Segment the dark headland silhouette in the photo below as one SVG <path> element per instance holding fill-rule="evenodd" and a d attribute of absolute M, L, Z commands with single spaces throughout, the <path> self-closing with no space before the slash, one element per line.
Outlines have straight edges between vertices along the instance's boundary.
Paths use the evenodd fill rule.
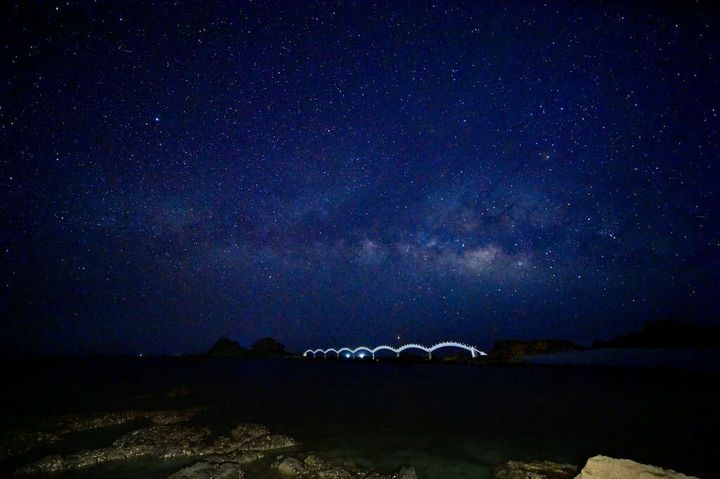
<path fill-rule="evenodd" d="M 655 321 L 648 321 L 640 331 L 627 334 L 608 341 L 597 340 L 593 342 L 593 348 L 631 348 L 644 349 L 648 348 L 657 349 L 720 349 L 720 326 L 704 326 L 676 319 L 666 319 Z"/>
<path fill-rule="evenodd" d="M 642 329 L 610 340 L 595 340 L 589 348 L 564 339 L 505 339 L 497 340 L 487 356 L 472 358 L 462 355 L 439 357 L 433 362 L 453 362 L 494 363 L 515 362 L 526 357 L 553 353 L 581 351 L 592 349 L 720 349 L 720 327 L 709 327 L 674 319 L 647 321 Z M 285 350 L 285 346 L 270 336 L 259 339 L 249 348 L 245 348 L 235 341 L 222 336 L 209 350 L 201 355 L 207 357 L 264 358 L 295 357 L 302 356 Z M 392 357 L 382 358 L 382 362 L 427 362 L 425 357 L 406 353 L 400 358 Z M 341 359 L 331 355 L 326 359 Z"/>
<path fill-rule="evenodd" d="M 522 340 L 505 339 L 496 341 L 493 348 L 489 353 L 489 359 L 497 362 L 511 361 L 528 356 L 532 356 L 541 354 L 552 353 L 567 351 L 577 351 L 585 349 L 571 341 L 556 339 Z"/>
<path fill-rule="evenodd" d="M 293 354 L 285 351 L 285 346 L 273 338 L 269 337 L 262 338 L 254 342 L 250 349 L 244 348 L 237 342 L 222 336 L 204 355 L 211 357 L 281 357 L 292 356 Z"/>

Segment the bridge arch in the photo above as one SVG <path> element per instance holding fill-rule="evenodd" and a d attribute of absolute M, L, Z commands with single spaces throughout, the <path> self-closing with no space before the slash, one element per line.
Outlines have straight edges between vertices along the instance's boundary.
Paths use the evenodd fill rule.
<path fill-rule="evenodd" d="M 410 343 L 399 347 L 396 350 L 397 357 L 400 357 L 400 353 L 406 350 L 413 349 L 417 349 L 422 351 L 428 354 L 428 358 L 430 359 L 432 358 L 432 354 L 430 350 L 422 345 L 414 343 Z"/>
<path fill-rule="evenodd" d="M 325 351 L 321 349 L 311 350 L 313 349 L 307 349 L 303 354 L 304 357 L 306 357 L 311 354 L 312 354 L 313 358 L 317 357 L 317 354 L 320 353 L 325 353 Z"/>
<path fill-rule="evenodd" d="M 411 349 L 419 350 L 428 354 L 428 358 L 432 360 L 432 353 L 437 350 L 444 348 L 458 348 L 469 352 L 473 358 L 480 356 L 486 356 L 485 352 L 479 350 L 474 346 L 463 343 L 452 341 L 444 341 L 428 347 L 415 343 L 410 343 L 394 348 L 388 345 L 380 345 L 374 348 L 366 346 L 360 346 L 353 348 L 347 347 L 343 347 L 339 349 L 330 348 L 326 349 L 308 349 L 303 354 L 304 357 L 311 355 L 316 358 L 318 353 L 322 353 L 325 358 L 328 353 L 334 352 L 338 358 L 345 352 L 351 357 L 355 357 L 358 352 L 366 351 L 371 354 L 374 360 L 376 352 L 385 350 L 393 352 L 399 357 L 401 352 Z"/>
<path fill-rule="evenodd" d="M 397 350 L 394 348 L 388 345 L 382 345 L 375 347 L 372 351 L 372 355 L 373 359 L 375 359 L 375 355 L 377 352 L 386 350 L 396 354 L 397 356 Z"/>
<path fill-rule="evenodd" d="M 443 348 L 456 348 L 465 350 L 471 353 L 471 355 L 474 359 L 478 355 L 487 355 L 473 346 L 462 343 L 449 341 L 438 343 L 428 349 L 430 353 Z"/>
<path fill-rule="evenodd" d="M 343 352 L 347 352 L 352 356 L 354 353 L 353 349 L 347 347 L 343 347 L 339 349 L 338 348 L 337 353 L 339 358 L 341 356 Z"/>
<path fill-rule="evenodd" d="M 353 357 L 362 351 L 367 351 L 372 357 L 374 360 L 374 353 L 372 348 L 365 346 L 359 346 L 354 349 L 352 353 Z M 365 356 L 361 354 L 360 357 L 362 358 Z"/>

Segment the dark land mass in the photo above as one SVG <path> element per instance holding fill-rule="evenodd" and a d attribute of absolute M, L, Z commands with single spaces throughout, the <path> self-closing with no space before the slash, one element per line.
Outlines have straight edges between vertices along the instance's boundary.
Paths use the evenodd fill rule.
<path fill-rule="evenodd" d="M 221 337 L 209 350 L 200 355 L 210 357 L 229 357 L 250 358 L 255 357 L 259 358 L 280 357 L 285 357 L 296 356 L 293 354 L 285 351 L 285 346 L 271 337 L 267 337 L 257 340 L 250 349 L 243 348 L 238 342 L 229 339 L 225 337 Z"/>
<path fill-rule="evenodd" d="M 225 337 L 221 337 L 204 355 L 215 357 L 244 357 L 249 355 L 249 351 L 241 346 L 238 342 L 229 339 Z"/>
<path fill-rule="evenodd" d="M 607 341 L 597 340 L 593 342 L 593 348 L 642 348 L 665 349 L 720 349 L 720 326 L 709 327 L 674 319 L 647 321 L 641 331 L 635 332 Z"/>
<path fill-rule="evenodd" d="M 528 356 L 566 351 L 576 351 L 585 349 L 571 341 L 554 339 L 544 339 L 540 340 L 498 340 L 489 354 L 489 360 L 498 362 L 511 361 Z"/>
<path fill-rule="evenodd" d="M 512 339 L 497 340 L 487 356 L 480 356 L 473 358 L 466 354 L 437 356 L 430 360 L 423 354 L 404 353 L 401 357 L 389 356 L 378 356 L 375 362 L 405 364 L 429 363 L 454 364 L 497 364 L 518 362 L 527 357 L 555 353 L 581 351 L 592 349 L 720 349 L 720 327 L 709 327 L 672 319 L 647 322 L 641 330 L 609 340 L 594 340 L 591 348 L 584 347 L 568 340 L 558 339 L 534 339 L 530 340 Z M 249 349 L 241 346 L 238 342 L 222 337 L 207 352 L 193 356 L 205 357 L 246 358 L 299 358 L 303 356 L 285 350 L 285 346 L 271 337 L 260 338 Z M 329 354 L 324 360 L 344 361 L 349 359 Z M 354 357 L 352 361 L 362 361 L 373 362 L 370 357 Z"/>
<path fill-rule="evenodd" d="M 285 346 L 269 336 L 258 340 L 251 346 L 251 353 L 257 356 L 270 357 L 277 357 L 289 355 L 293 354 L 285 351 Z"/>

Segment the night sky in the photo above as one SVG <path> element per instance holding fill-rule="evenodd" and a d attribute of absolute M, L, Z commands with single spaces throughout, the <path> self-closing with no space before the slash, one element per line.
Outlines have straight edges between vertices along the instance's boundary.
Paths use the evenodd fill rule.
<path fill-rule="evenodd" d="M 647 320 L 673 316 L 708 324 L 717 323 L 720 291 L 720 17 L 712 2 L 580 2 L 222 2 L 3 2 L 0 124 L 2 179 L 2 284 L 0 346 L 10 352 L 170 354 L 202 351 L 223 334 L 246 345 L 269 334 L 296 351 L 309 347 L 455 339 L 488 348 L 495 339 L 553 337 L 586 342 L 636 330 Z"/>

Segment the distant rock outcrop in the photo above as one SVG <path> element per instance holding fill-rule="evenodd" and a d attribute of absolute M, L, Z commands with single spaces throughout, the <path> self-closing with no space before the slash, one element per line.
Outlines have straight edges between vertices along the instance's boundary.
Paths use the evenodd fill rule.
<path fill-rule="evenodd" d="M 683 321 L 667 319 L 663 320 L 646 322 L 641 331 L 632 333 L 607 341 L 597 340 L 593 342 L 593 348 L 642 348 L 665 349 L 720 349 L 720 327 L 706 327 Z"/>
<path fill-rule="evenodd" d="M 206 354 L 210 356 L 219 357 L 228 357 L 247 356 L 248 351 L 236 342 L 225 337 L 221 337 L 210 349 Z"/>
<path fill-rule="evenodd" d="M 502 340 L 496 341 L 494 346 L 489 355 L 491 360 L 507 361 L 511 361 L 528 356 L 565 351 L 570 351 L 581 350 L 582 348 L 571 341 L 552 339 L 546 339 L 544 340 Z"/>
<path fill-rule="evenodd" d="M 237 342 L 222 336 L 203 356 L 218 357 L 248 357 L 250 358 L 255 357 L 262 358 L 284 356 L 292 355 L 285 351 L 285 346 L 277 341 L 273 338 L 267 337 L 257 340 L 248 351 Z"/>
<path fill-rule="evenodd" d="M 270 337 L 266 337 L 256 341 L 251 348 L 251 352 L 256 355 L 267 356 L 278 356 L 285 355 L 285 346 L 280 343 L 274 339 Z"/>
<path fill-rule="evenodd" d="M 671 470 L 662 468 L 655 466 L 642 464 L 628 459 L 617 459 L 599 455 L 590 458 L 580 473 L 575 479 L 596 479 L 619 478 L 650 479 L 699 479 L 696 477 L 687 475 Z"/>

